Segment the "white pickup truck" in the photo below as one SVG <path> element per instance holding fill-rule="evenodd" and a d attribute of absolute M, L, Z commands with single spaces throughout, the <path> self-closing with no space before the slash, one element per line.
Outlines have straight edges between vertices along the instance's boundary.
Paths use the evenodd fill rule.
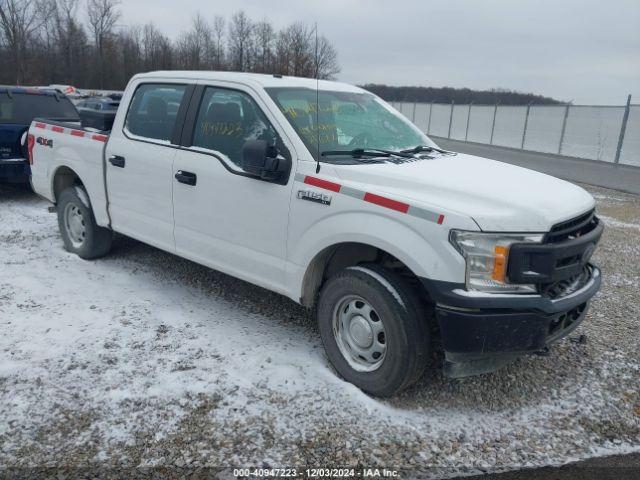
<path fill-rule="evenodd" d="M 600 289 L 600 271 L 589 261 L 604 229 L 594 212 L 595 201 L 585 190 L 561 180 L 512 165 L 442 150 L 407 119 L 373 94 L 346 84 L 289 77 L 221 72 L 157 72 L 135 76 L 127 86 L 111 132 L 99 132 L 37 118 L 29 128 L 33 189 L 56 205 L 64 247 L 87 260 L 107 254 L 115 231 L 279 293 L 316 310 L 320 333 L 328 358 L 341 376 L 372 395 L 388 396 L 413 383 L 426 368 L 434 344 L 444 351 L 444 374 L 458 377 L 491 371 L 523 354 L 545 352 L 550 344 L 572 332 L 584 319 L 590 299 Z"/>

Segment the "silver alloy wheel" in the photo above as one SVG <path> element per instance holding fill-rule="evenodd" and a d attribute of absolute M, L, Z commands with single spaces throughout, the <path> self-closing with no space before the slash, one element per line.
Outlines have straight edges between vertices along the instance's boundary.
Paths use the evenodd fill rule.
<path fill-rule="evenodd" d="M 80 248 L 85 240 L 86 234 L 86 226 L 82 211 L 78 206 L 73 203 L 68 203 L 65 207 L 63 219 L 66 232 L 68 237 L 75 248 Z"/>
<path fill-rule="evenodd" d="M 353 369 L 360 372 L 371 372 L 377 370 L 382 364 L 386 356 L 387 340 L 383 321 L 368 302 L 359 296 L 349 295 L 339 301 L 334 311 L 332 324 L 334 337 L 338 347 L 344 358 Z"/>

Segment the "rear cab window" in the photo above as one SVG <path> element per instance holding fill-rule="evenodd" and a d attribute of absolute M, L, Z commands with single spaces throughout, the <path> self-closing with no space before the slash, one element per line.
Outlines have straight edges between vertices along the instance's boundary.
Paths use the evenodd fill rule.
<path fill-rule="evenodd" d="M 187 87 L 186 85 L 166 84 L 141 84 L 136 90 L 130 105 L 125 122 L 125 134 L 131 137 L 165 143 L 170 143 L 175 128 L 179 110 L 183 100 Z"/>

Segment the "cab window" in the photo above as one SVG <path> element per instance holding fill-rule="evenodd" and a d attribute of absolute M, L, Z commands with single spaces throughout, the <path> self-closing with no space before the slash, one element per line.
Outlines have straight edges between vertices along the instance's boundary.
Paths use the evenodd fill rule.
<path fill-rule="evenodd" d="M 129 133 L 139 137 L 167 142 L 171 139 L 175 125 L 178 111 L 186 90 L 186 85 L 158 84 L 143 84 L 138 87 L 131 102 L 125 124 L 125 130 Z"/>
<path fill-rule="evenodd" d="M 259 107 L 251 97 L 243 92 L 212 87 L 207 87 L 204 92 L 195 124 L 192 142 L 193 146 L 215 151 L 240 167 L 243 144 L 249 140 L 265 140 L 270 145 L 276 145 L 278 140 L 275 130 Z"/>

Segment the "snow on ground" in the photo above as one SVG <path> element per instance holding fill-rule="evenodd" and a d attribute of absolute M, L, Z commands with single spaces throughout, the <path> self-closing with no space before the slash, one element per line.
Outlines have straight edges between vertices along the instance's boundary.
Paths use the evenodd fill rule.
<path fill-rule="evenodd" d="M 434 357 L 433 367 L 416 386 L 388 401 L 373 399 L 336 377 L 327 361 L 310 313 L 283 297 L 123 237 L 118 237 L 111 255 L 96 261 L 86 262 L 64 251 L 54 215 L 47 212 L 47 203 L 24 191 L 0 186 L 0 466 L 16 467 L 185 466 L 390 466 L 412 470 L 436 467 L 429 475 L 444 475 L 462 467 L 489 470 L 562 463 L 589 456 L 640 450 L 640 343 L 638 336 L 640 265 L 640 199 L 631 195 L 593 188 L 609 227 L 595 259 L 604 268 L 605 284 L 583 326 L 569 339 L 562 340 L 548 357 L 526 357 L 496 373 L 463 380 L 443 379 Z"/>

